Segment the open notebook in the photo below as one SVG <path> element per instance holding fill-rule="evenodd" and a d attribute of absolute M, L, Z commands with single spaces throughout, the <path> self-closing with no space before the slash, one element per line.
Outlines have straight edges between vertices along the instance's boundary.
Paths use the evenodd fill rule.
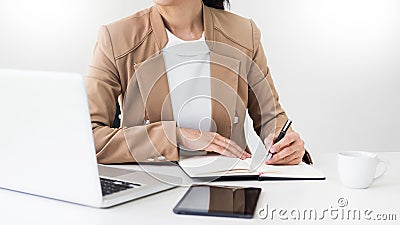
<path fill-rule="evenodd" d="M 298 165 L 287 165 L 283 166 L 271 165 L 266 165 L 265 163 L 261 163 L 252 169 L 251 170 L 252 157 L 245 160 L 241 160 L 237 158 L 233 158 L 212 154 L 197 156 L 183 156 L 178 163 L 185 173 L 192 178 L 204 178 L 217 177 L 221 180 L 249 179 L 268 180 L 322 180 L 326 178 L 323 173 L 312 166 L 304 163 L 303 162 Z"/>

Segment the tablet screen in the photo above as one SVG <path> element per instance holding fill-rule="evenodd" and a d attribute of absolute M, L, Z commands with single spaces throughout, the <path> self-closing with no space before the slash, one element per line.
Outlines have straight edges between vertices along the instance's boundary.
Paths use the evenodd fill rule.
<path fill-rule="evenodd" d="M 219 186 L 195 185 L 190 187 L 184 196 L 175 207 L 173 211 L 178 214 L 203 215 L 247 218 L 253 218 L 254 213 L 261 190 L 261 188 L 247 187 Z"/>

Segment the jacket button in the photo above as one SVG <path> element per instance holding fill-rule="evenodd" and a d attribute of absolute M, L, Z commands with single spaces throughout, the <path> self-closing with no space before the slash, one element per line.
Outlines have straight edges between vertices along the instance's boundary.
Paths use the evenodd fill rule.
<path fill-rule="evenodd" d="M 156 158 L 160 161 L 164 161 L 165 159 L 165 157 L 163 156 L 159 156 Z"/>

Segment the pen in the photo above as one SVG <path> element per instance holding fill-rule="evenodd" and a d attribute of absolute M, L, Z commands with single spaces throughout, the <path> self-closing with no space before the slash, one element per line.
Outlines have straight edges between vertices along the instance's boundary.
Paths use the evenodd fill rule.
<path fill-rule="evenodd" d="M 280 132 L 278 136 L 274 142 L 275 143 L 279 142 L 282 138 L 284 138 L 285 135 L 287 131 L 292 123 L 292 120 L 288 119 Z M 267 161 L 272 157 L 273 153 L 270 152 L 270 150 L 268 150 L 268 155 L 267 153 L 266 161 Z"/>

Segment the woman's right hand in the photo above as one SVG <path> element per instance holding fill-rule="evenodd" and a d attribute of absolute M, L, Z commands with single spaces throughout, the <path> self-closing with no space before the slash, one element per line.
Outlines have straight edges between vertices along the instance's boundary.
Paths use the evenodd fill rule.
<path fill-rule="evenodd" d="M 185 148 L 189 149 L 198 150 L 204 150 L 210 152 L 215 152 L 225 156 L 234 157 L 242 159 L 250 158 L 251 154 L 248 153 L 244 150 L 232 140 L 224 137 L 217 133 L 213 132 L 208 132 L 186 128 L 177 128 L 177 138 L 178 144 Z"/>

